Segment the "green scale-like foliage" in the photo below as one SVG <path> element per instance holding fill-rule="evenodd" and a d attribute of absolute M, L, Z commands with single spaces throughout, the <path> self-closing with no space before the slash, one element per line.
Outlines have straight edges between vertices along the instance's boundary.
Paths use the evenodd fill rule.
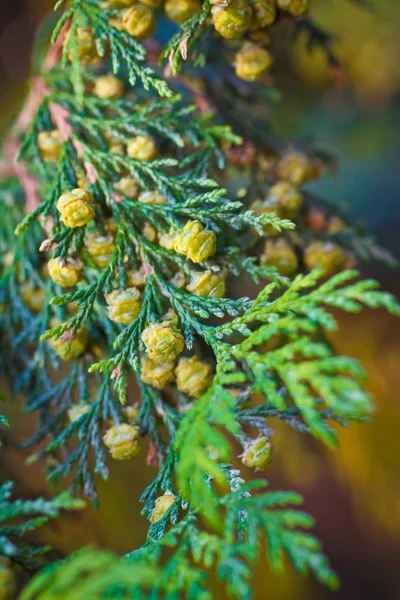
<path fill-rule="evenodd" d="M 2 189 L 0 244 L 3 268 L 0 287 L 2 350 L 15 390 L 25 394 L 27 411 L 38 411 L 40 425 L 26 446 L 39 446 L 29 460 L 51 460 L 50 478 L 72 477 L 72 489 L 98 503 L 94 474 L 109 477 L 103 435 L 110 426 L 126 423 L 131 377 L 135 376 L 140 390 L 140 403 L 134 423 L 139 436 L 150 439 L 149 458 L 158 464 L 158 475 L 142 494 L 143 512 L 151 521 L 146 543 L 121 560 L 111 553 L 86 549 L 41 571 L 24 590 L 20 598 L 121 598 L 212 599 L 209 577 L 213 569 L 231 597 L 243 599 L 252 597 L 251 575 L 264 546 L 272 569 L 282 572 L 286 555 L 301 574 L 311 572 L 320 581 L 334 588 L 338 584 L 318 541 L 307 531 L 314 524 L 310 516 L 291 507 L 302 500 L 292 492 L 265 492 L 266 479 L 246 483 L 232 466 L 237 443 L 246 449 L 253 441 L 248 432 L 252 426 L 263 440 L 272 436 L 275 418 L 332 446 L 336 441 L 334 425 L 367 418 L 372 408 L 362 368 L 353 359 L 336 355 L 327 335 L 337 327 L 330 308 L 357 313 L 363 305 L 400 314 L 395 298 L 377 290 L 376 281 L 360 281 L 356 270 L 344 270 L 329 279 L 318 269 L 291 279 L 259 261 L 259 240 L 277 233 L 300 251 L 313 240 L 337 244 L 353 257 L 392 259 L 370 238 L 340 215 L 343 225 L 339 233 L 309 229 L 309 211 L 320 209 L 322 202 L 304 190 L 304 206 L 293 222 L 271 211 L 260 214 L 252 210 L 253 201 L 266 194 L 277 177 L 258 161 L 239 170 L 246 187 L 243 194 L 230 178 L 229 148 L 241 148 L 242 140 L 226 123 L 240 123 L 244 99 L 257 102 L 273 90 L 263 85 L 247 85 L 245 95 L 224 65 L 229 47 L 210 38 L 211 2 L 204 2 L 202 10 L 182 24 L 159 55 L 169 58 L 173 75 L 191 70 L 187 57 L 193 58 L 197 84 L 189 78 L 178 81 L 180 95 L 148 58 L 144 45 L 109 22 L 120 13 L 115 3 L 90 0 L 60 0 L 56 8 L 63 11 L 51 38 L 61 56 L 38 73 L 40 97 L 26 131 L 13 130 L 24 181 L 35 182 L 33 205 L 20 171 L 5 176 Z M 199 397 L 181 390 L 176 381 L 163 390 L 142 381 L 142 366 L 147 350 L 141 335 L 149 323 L 163 323 L 171 310 L 185 342 L 185 357 L 200 356 L 212 369 L 212 383 Z M 125 326 L 110 319 L 105 298 L 112 290 L 126 290 L 130 270 L 146 272 L 137 316 Z M 186 288 L 188 279 L 208 273 L 231 279 L 248 276 L 257 284 L 267 281 L 253 300 L 228 293 L 200 295 Z M 161 235 L 179 234 L 189 221 L 197 221 L 216 238 L 216 252 L 194 263 L 178 246 L 160 245 Z M 77 187 L 88 188 L 94 199 L 95 218 L 83 227 L 66 227 L 56 206 L 60 195 Z M 37 513 L 52 517 L 62 508 L 77 508 L 79 503 L 66 494 L 52 500 L 8 505 L 8 487 L 3 488 L 5 516 Z M 47 276 L 45 261 L 52 257 L 64 261 L 73 256 L 82 259 L 82 278 L 65 291 Z M 106 235 L 109 221 L 114 225 L 113 248 L 106 266 L 99 267 L 88 249 L 88 235 Z M 112 70 L 122 78 L 126 94 L 109 100 L 94 93 L 97 77 Z M 57 340 L 67 342 L 87 326 L 90 344 L 76 357 L 63 363 L 57 354 Z M 154 137 L 158 155 L 150 160 L 128 157 L 125 148 L 134 136 Z M 141 191 L 162 194 L 163 203 L 143 203 L 137 195 L 124 195 L 115 187 L 123 176 L 135 181 Z M 90 28 L 99 60 L 93 67 L 81 62 L 78 31 Z M 56 161 L 45 161 L 38 142 L 41 133 L 58 130 L 61 150 Z M 21 534 L 42 522 L 32 520 L 5 531 L 0 552 L 15 558 L 20 551 L 8 541 L 7 533 Z M 201 72 L 206 61 L 214 61 L 220 98 L 233 94 L 224 114 L 214 95 L 214 82 Z M 266 139 L 276 152 L 278 146 L 251 113 L 245 119 L 261 150 Z M 164 492 L 175 493 L 175 500 L 158 522 L 152 517 L 156 501 Z M 41 293 L 41 307 L 33 311 L 25 291 Z M 215 115 L 203 109 L 206 81 Z M 308 29 L 330 51 L 328 41 L 307 21 Z M 69 419 L 71 408 L 87 407 L 77 419 Z M 323 205 L 328 218 L 339 214 Z M 300 29 L 307 22 L 298 20 L 294 25 Z M 314 152 L 318 166 L 324 161 Z M 187 282 L 179 286 L 177 274 Z"/>
<path fill-rule="evenodd" d="M 67 491 L 52 499 L 37 498 L 33 500 L 11 500 L 13 482 L 7 482 L 0 487 L 0 554 L 11 559 L 18 564 L 30 570 L 37 570 L 44 561 L 39 562 L 39 558 L 48 551 L 50 547 L 35 547 L 25 539 L 26 534 L 42 526 L 50 518 L 58 517 L 63 510 L 75 510 L 81 508 L 84 503 L 79 499 L 73 498 Z"/>

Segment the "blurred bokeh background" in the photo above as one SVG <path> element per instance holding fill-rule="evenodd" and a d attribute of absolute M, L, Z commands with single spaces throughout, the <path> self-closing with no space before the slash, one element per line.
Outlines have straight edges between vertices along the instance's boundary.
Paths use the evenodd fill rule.
<path fill-rule="evenodd" d="M 261 560 L 254 582 L 256 600 L 315 600 L 395 599 L 400 598 L 400 571 L 397 564 L 400 551 L 400 411 L 399 393 L 400 322 L 380 312 L 365 311 L 357 317 L 340 317 L 341 329 L 335 340 L 340 352 L 360 358 L 369 373 L 369 386 L 376 399 L 376 411 L 372 422 L 339 432 L 340 448 L 335 452 L 325 450 L 320 444 L 288 430 L 279 428 L 274 440 L 277 458 L 267 473 L 271 488 L 294 489 L 305 495 L 305 509 L 316 517 L 318 534 L 342 581 L 341 591 L 333 595 L 307 579 L 301 579 L 289 569 L 285 577 L 274 577 Z M 354 219 L 364 223 L 380 242 L 400 258 L 400 96 L 400 3 L 396 0 L 375 0 L 369 9 L 345 0 L 313 0 L 313 15 L 321 26 L 335 35 L 334 46 L 345 70 L 334 82 L 324 54 L 317 48 L 307 52 L 305 39 L 301 36 L 294 41 L 285 70 L 275 73 L 282 98 L 273 106 L 272 117 L 275 131 L 288 139 L 315 138 L 319 148 L 332 152 L 338 159 L 340 168 L 337 174 L 313 185 L 313 189 L 332 202 L 346 205 Z M 106 484 L 99 481 L 101 508 L 97 512 L 90 508 L 54 523 L 45 532 L 46 539 L 64 553 L 90 543 L 115 549 L 119 553 L 130 551 L 145 540 L 147 522 L 139 513 L 139 494 L 152 477 L 151 467 L 144 468 L 144 453 L 132 462 L 112 465 L 110 481 Z M 52 0 L 2 0 L 0 25 L 0 132 L 4 129 L 24 94 L 30 67 L 30 52 L 36 28 L 44 11 L 51 9 Z M 2 479 L 13 478 L 22 496 L 50 493 L 39 464 L 27 468 L 19 451 L 6 444 L 1 456 Z M 363 275 L 376 277 L 386 289 L 400 296 L 400 283 L 398 272 L 374 264 L 362 266 Z M 32 427 L 32 418 L 20 417 L 21 399 L 14 398 L 11 406 L 5 407 L 18 440 L 26 439 Z"/>

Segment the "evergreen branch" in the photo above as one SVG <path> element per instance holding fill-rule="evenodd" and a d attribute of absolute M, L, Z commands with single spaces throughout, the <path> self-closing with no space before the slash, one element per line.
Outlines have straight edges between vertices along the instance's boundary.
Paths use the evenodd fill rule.
<path fill-rule="evenodd" d="M 203 25 L 207 23 L 211 10 L 211 4 L 210 0 L 204 0 L 201 11 L 183 23 L 180 29 L 170 40 L 166 45 L 163 52 L 163 57 L 168 58 L 172 74 L 175 76 L 180 72 L 185 61 L 188 57 L 190 48 L 201 33 Z"/>
<path fill-rule="evenodd" d="M 49 600 L 56 600 L 62 594 L 66 600 L 71 600 L 79 595 L 89 600 L 110 597 L 116 597 L 144 599 L 148 597 L 147 590 L 159 579 L 159 573 L 153 568 L 142 566 L 138 568 L 134 565 L 128 565 L 120 561 L 116 555 L 111 552 L 85 548 L 72 555 L 65 561 L 48 567 L 38 574 L 25 588 L 21 596 L 21 600 L 33 600 L 44 593 Z"/>
<path fill-rule="evenodd" d="M 158 77 L 153 69 L 148 66 L 146 60 L 146 53 L 144 47 L 130 35 L 117 29 L 108 22 L 107 12 L 95 0 L 72 0 L 70 7 L 62 17 L 60 22 L 56 27 L 53 34 L 53 41 L 57 38 L 60 26 L 66 19 L 70 20 L 69 36 L 63 50 L 63 66 L 67 65 L 69 59 L 72 67 L 71 80 L 78 100 L 82 101 L 84 94 L 83 82 L 84 78 L 83 71 L 78 45 L 79 41 L 78 34 L 78 28 L 92 27 L 98 55 L 104 56 L 106 43 L 109 47 L 113 72 L 118 73 L 124 64 L 128 72 L 128 78 L 131 85 L 135 85 L 137 78 L 141 81 L 145 90 L 153 89 L 162 97 L 172 97 L 173 93 L 166 81 Z"/>
<path fill-rule="evenodd" d="M 0 553 L 12 559 L 25 568 L 30 570 L 39 568 L 39 564 L 32 556 L 48 552 L 48 547 L 38 547 L 33 552 L 28 548 L 21 547 L 21 543 L 15 543 L 15 538 L 22 538 L 24 534 L 41 526 L 50 518 L 59 516 L 61 511 L 81 509 L 85 505 L 81 500 L 73 498 L 69 493 L 65 492 L 50 500 L 40 498 L 33 500 L 11 500 L 13 483 L 9 481 L 0 486 Z M 14 524 L 15 519 L 19 520 L 18 524 Z"/>

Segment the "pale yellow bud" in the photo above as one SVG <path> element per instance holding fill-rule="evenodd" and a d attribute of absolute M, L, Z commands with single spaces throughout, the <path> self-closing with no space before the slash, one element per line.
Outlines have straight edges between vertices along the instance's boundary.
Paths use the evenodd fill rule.
<path fill-rule="evenodd" d="M 346 256 L 340 246 L 331 242 L 316 241 L 312 243 L 305 249 L 304 256 L 304 261 L 307 268 L 310 271 L 317 268 L 323 270 L 326 276 L 330 276 L 338 272 L 344 268 L 346 261 Z"/>
<path fill-rule="evenodd" d="M 163 323 L 168 323 L 169 325 L 173 325 L 178 328 L 179 326 L 179 318 L 176 312 L 171 308 L 169 308 L 163 317 Z"/>
<path fill-rule="evenodd" d="M 109 74 L 98 77 L 95 84 L 94 89 L 94 94 L 100 98 L 105 99 L 114 99 L 122 97 L 124 93 L 124 86 L 123 82 L 110 72 Z"/>
<path fill-rule="evenodd" d="M 140 292 L 134 286 L 125 290 L 116 290 L 106 295 L 106 299 L 108 306 L 108 317 L 112 321 L 126 325 L 132 322 L 139 314 L 141 309 Z"/>
<path fill-rule="evenodd" d="M 48 340 L 48 343 L 59 357 L 63 360 L 69 360 L 82 354 L 86 349 L 89 335 L 87 327 L 81 326 L 75 335 L 72 335 L 69 330 L 60 337 L 61 338 Z M 52 328 L 57 325 L 51 324 Z"/>
<path fill-rule="evenodd" d="M 143 357 L 141 360 L 142 367 L 141 378 L 143 382 L 161 390 L 169 383 L 173 380 L 175 376 L 174 372 L 175 366 L 175 362 L 173 361 L 165 363 L 157 363 L 147 357 Z"/>
<path fill-rule="evenodd" d="M 125 147 L 123 143 L 121 142 L 113 144 L 111 144 L 109 145 L 109 149 L 110 153 L 115 154 L 121 155 L 121 156 L 125 155 Z"/>
<path fill-rule="evenodd" d="M 22 301 L 32 312 L 36 314 L 40 313 L 44 305 L 45 299 L 45 293 L 43 288 L 34 288 L 30 282 L 26 282 L 19 287 L 19 291 L 20 297 Z"/>
<path fill-rule="evenodd" d="M 280 275 L 285 276 L 292 276 L 297 270 L 299 265 L 297 256 L 291 245 L 284 239 L 280 239 L 276 241 L 268 240 L 265 245 L 264 252 L 260 258 L 261 264 L 265 266 L 274 266 Z"/>
<path fill-rule="evenodd" d="M 204 393 L 212 383 L 212 370 L 210 365 L 200 360 L 197 356 L 192 356 L 194 357 L 180 359 L 175 372 L 177 389 L 184 393 L 197 398 L 203 395 Z"/>
<path fill-rule="evenodd" d="M 37 142 L 40 154 L 42 158 L 45 162 L 52 163 L 56 162 L 60 159 L 62 146 L 62 142 L 60 134 L 58 130 L 52 130 L 50 131 L 42 131 L 38 134 L 37 138 Z"/>
<path fill-rule="evenodd" d="M 296 151 L 288 151 L 281 159 L 278 164 L 278 174 L 280 178 L 289 182 L 296 186 L 302 185 L 315 178 L 315 170 L 310 160 L 306 155 Z"/>
<path fill-rule="evenodd" d="M 218 298 L 225 297 L 225 281 L 222 276 L 214 274 L 209 269 L 208 271 L 195 273 L 192 277 L 190 283 L 186 289 L 190 292 L 199 296 L 212 296 Z"/>
<path fill-rule="evenodd" d="M 104 220 L 104 228 L 107 233 L 110 233 L 115 234 L 118 230 L 118 226 L 115 220 L 111 217 Z"/>
<path fill-rule="evenodd" d="M 138 200 L 143 203 L 148 204 L 165 204 L 167 203 L 167 199 L 158 191 L 146 191 L 148 192 L 143 192 L 139 195 Z"/>
<path fill-rule="evenodd" d="M 271 187 L 268 193 L 267 201 L 278 206 L 280 217 L 287 219 L 293 219 L 298 214 L 303 202 L 303 196 L 294 185 L 287 181 L 280 181 Z"/>
<path fill-rule="evenodd" d="M 271 54 L 264 48 L 250 42 L 246 42 L 240 50 L 235 56 L 235 67 L 237 76 L 246 81 L 254 81 L 262 77 L 268 70 L 271 66 L 273 61 Z"/>
<path fill-rule="evenodd" d="M 139 270 L 131 270 L 127 271 L 127 282 L 130 287 L 143 288 L 146 283 L 147 275 L 142 265 Z"/>
<path fill-rule="evenodd" d="M 300 16 L 304 14 L 308 11 L 310 4 L 310 0 L 277 0 L 278 7 L 289 12 L 295 16 Z"/>
<path fill-rule="evenodd" d="M 263 436 L 245 445 L 243 454 L 242 455 L 242 463 L 248 467 L 258 470 L 264 470 L 271 459 L 271 443 L 267 438 Z"/>
<path fill-rule="evenodd" d="M 168 510 L 174 503 L 176 499 L 176 496 L 169 492 L 168 492 L 163 495 L 157 498 L 155 502 L 155 506 L 150 517 L 150 523 L 154 524 L 161 520 L 164 515 Z"/>
<path fill-rule="evenodd" d="M 204 231 L 204 227 L 199 221 L 195 220 L 196 221 L 188 221 L 181 233 L 178 234 L 175 240 L 174 247 L 176 252 L 187 255 L 193 263 L 200 263 L 205 261 L 216 253 L 216 236 L 214 232 L 210 231 Z"/>
<path fill-rule="evenodd" d="M 90 405 L 86 403 L 82 404 L 81 404 L 73 406 L 72 408 L 68 410 L 68 417 L 71 423 L 73 423 L 77 421 L 84 415 L 88 413 L 90 409 Z"/>
<path fill-rule="evenodd" d="M 179 24 L 183 23 L 190 18 L 201 11 L 202 6 L 200 0 L 166 0 L 164 8 L 168 18 L 175 22 Z"/>
<path fill-rule="evenodd" d="M 173 250 L 175 247 L 176 240 L 180 233 L 176 231 L 177 230 L 171 228 L 169 232 L 167 233 L 161 233 L 159 236 L 159 245 L 164 248 L 168 250 Z"/>
<path fill-rule="evenodd" d="M 134 199 L 138 196 L 140 189 L 138 184 L 136 180 L 130 177 L 124 177 L 114 184 L 114 188 L 117 192 L 126 197 Z"/>
<path fill-rule="evenodd" d="M 142 40 L 150 38 L 154 34 L 156 27 L 156 19 L 152 10 L 143 4 L 136 3 L 123 14 L 123 23 L 127 32 L 138 40 Z"/>
<path fill-rule="evenodd" d="M 77 49 L 80 62 L 85 65 L 94 64 L 98 63 L 101 59 L 97 52 L 95 41 L 94 32 L 93 28 L 77 28 Z M 74 52 L 70 48 L 68 56 L 71 61 L 74 60 Z M 67 42 L 69 35 L 68 33 L 65 39 L 65 43 Z"/>
<path fill-rule="evenodd" d="M 69 257 L 66 259 L 61 260 L 58 258 L 53 258 L 48 261 L 48 273 L 53 282 L 63 287 L 68 287 L 76 285 L 82 277 L 83 264 L 81 260 Z"/>
<path fill-rule="evenodd" d="M 123 424 L 115 425 L 108 430 L 103 437 L 104 444 L 109 448 L 112 458 L 119 460 L 128 460 L 134 457 L 140 450 L 140 446 L 139 442 L 140 436 L 140 432 L 139 427 L 134 426 L 124 422 Z"/>
<path fill-rule="evenodd" d="M 115 243 L 113 235 L 109 234 L 104 236 L 99 235 L 96 233 L 89 233 L 86 243 L 86 246 L 90 255 L 97 267 L 104 268 L 110 263 L 115 247 Z"/>
<path fill-rule="evenodd" d="M 179 330 L 172 324 L 167 322 L 158 323 L 150 323 L 144 330 L 141 337 L 146 347 L 147 352 L 150 359 L 157 363 L 165 363 L 173 361 L 183 350 L 185 345 L 183 336 Z"/>
<path fill-rule="evenodd" d="M 143 236 L 147 239 L 152 243 L 155 243 L 157 239 L 157 232 L 155 228 L 148 222 L 145 222 L 142 232 Z"/>
<path fill-rule="evenodd" d="M 134 406 L 124 406 L 121 411 L 124 418 L 127 423 L 133 425 L 136 423 L 139 413 L 138 407 Z"/>
<path fill-rule="evenodd" d="M 258 28 L 263 28 L 271 24 L 275 21 L 277 14 L 276 0 L 256 0 L 252 3 L 253 19 L 253 27 Z"/>
<path fill-rule="evenodd" d="M 63 194 L 59 198 L 56 205 L 57 209 L 61 215 L 61 219 L 65 226 L 73 228 L 83 226 L 89 222 L 94 218 L 95 214 L 93 203 L 93 195 L 88 191 L 83 189 L 77 188 Z"/>
<path fill-rule="evenodd" d="M 149 136 L 136 136 L 129 141 L 127 145 L 127 152 L 129 157 L 134 159 L 148 161 L 152 160 L 156 157 L 157 149 L 155 141 L 153 137 Z"/>
<path fill-rule="evenodd" d="M 216 30 L 221 36 L 227 39 L 232 39 L 242 36 L 250 28 L 252 19 L 252 12 L 249 3 L 245 0 L 232 0 L 226 8 L 219 9 L 213 12 L 213 23 Z"/>
<path fill-rule="evenodd" d="M 187 278 L 186 276 L 183 272 L 179 271 L 171 278 L 170 282 L 172 285 L 179 289 L 184 289 L 187 284 Z"/>

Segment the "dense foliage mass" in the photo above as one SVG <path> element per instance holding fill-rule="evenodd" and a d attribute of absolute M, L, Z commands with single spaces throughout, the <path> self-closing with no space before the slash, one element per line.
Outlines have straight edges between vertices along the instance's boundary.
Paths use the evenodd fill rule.
<path fill-rule="evenodd" d="M 266 539 L 270 565 L 280 572 L 286 554 L 300 573 L 311 572 L 322 582 L 335 588 L 336 578 L 315 537 L 305 531 L 312 526 L 312 518 L 292 507 L 302 502 L 297 493 L 265 491 L 266 479 L 244 482 L 249 468 L 264 472 L 272 456 L 274 418 L 334 446 L 335 425 L 365 418 L 372 407 L 361 368 L 355 360 L 336 355 L 326 334 L 337 326 L 329 308 L 358 312 L 363 304 L 400 313 L 393 297 L 378 291 L 376 282 L 357 280 L 356 262 L 370 258 L 392 261 L 386 252 L 342 215 L 308 192 L 305 186 L 331 169 L 331 159 L 313 148 L 286 147 L 265 130 L 263 110 L 272 92 L 274 52 L 269 33 L 277 24 L 308 32 L 310 43 L 322 43 L 333 66 L 338 67 L 327 37 L 307 16 L 308 0 L 106 0 L 60 0 L 50 50 L 38 49 L 31 92 L 4 144 L 0 216 L 2 353 L 13 388 L 26 396 L 26 409 L 38 413 L 38 429 L 26 445 L 34 450 L 29 459 L 46 462 L 50 478 L 69 478 L 72 495 L 82 493 L 98 504 L 94 475 L 108 476 L 107 452 L 115 460 L 130 460 L 147 448 L 147 463 L 157 467 L 158 475 L 142 495 L 143 511 L 151 523 L 145 544 L 120 560 L 112 554 L 86 549 L 39 572 L 24 590 L 20 598 L 197 598 L 212 598 L 208 576 L 215 569 L 229 596 L 250 599 L 252 568 Z M 0 490 L 0 521 L 33 513 L 56 517 L 60 509 L 80 507 L 69 493 L 47 501 L 8 503 L 9 483 Z M 34 554 L 8 540 L 41 523 L 37 520 L 3 527 L 0 552 L 21 565 L 34 560 Z M 236 294 L 235 278 L 259 285 L 254 299 Z M 9 563 L 4 564 L 4 579 L 11 598 L 13 584 Z M 244 470 L 242 475 L 231 462 L 238 448 Z M 135 377 L 141 395 L 130 392 Z"/>

